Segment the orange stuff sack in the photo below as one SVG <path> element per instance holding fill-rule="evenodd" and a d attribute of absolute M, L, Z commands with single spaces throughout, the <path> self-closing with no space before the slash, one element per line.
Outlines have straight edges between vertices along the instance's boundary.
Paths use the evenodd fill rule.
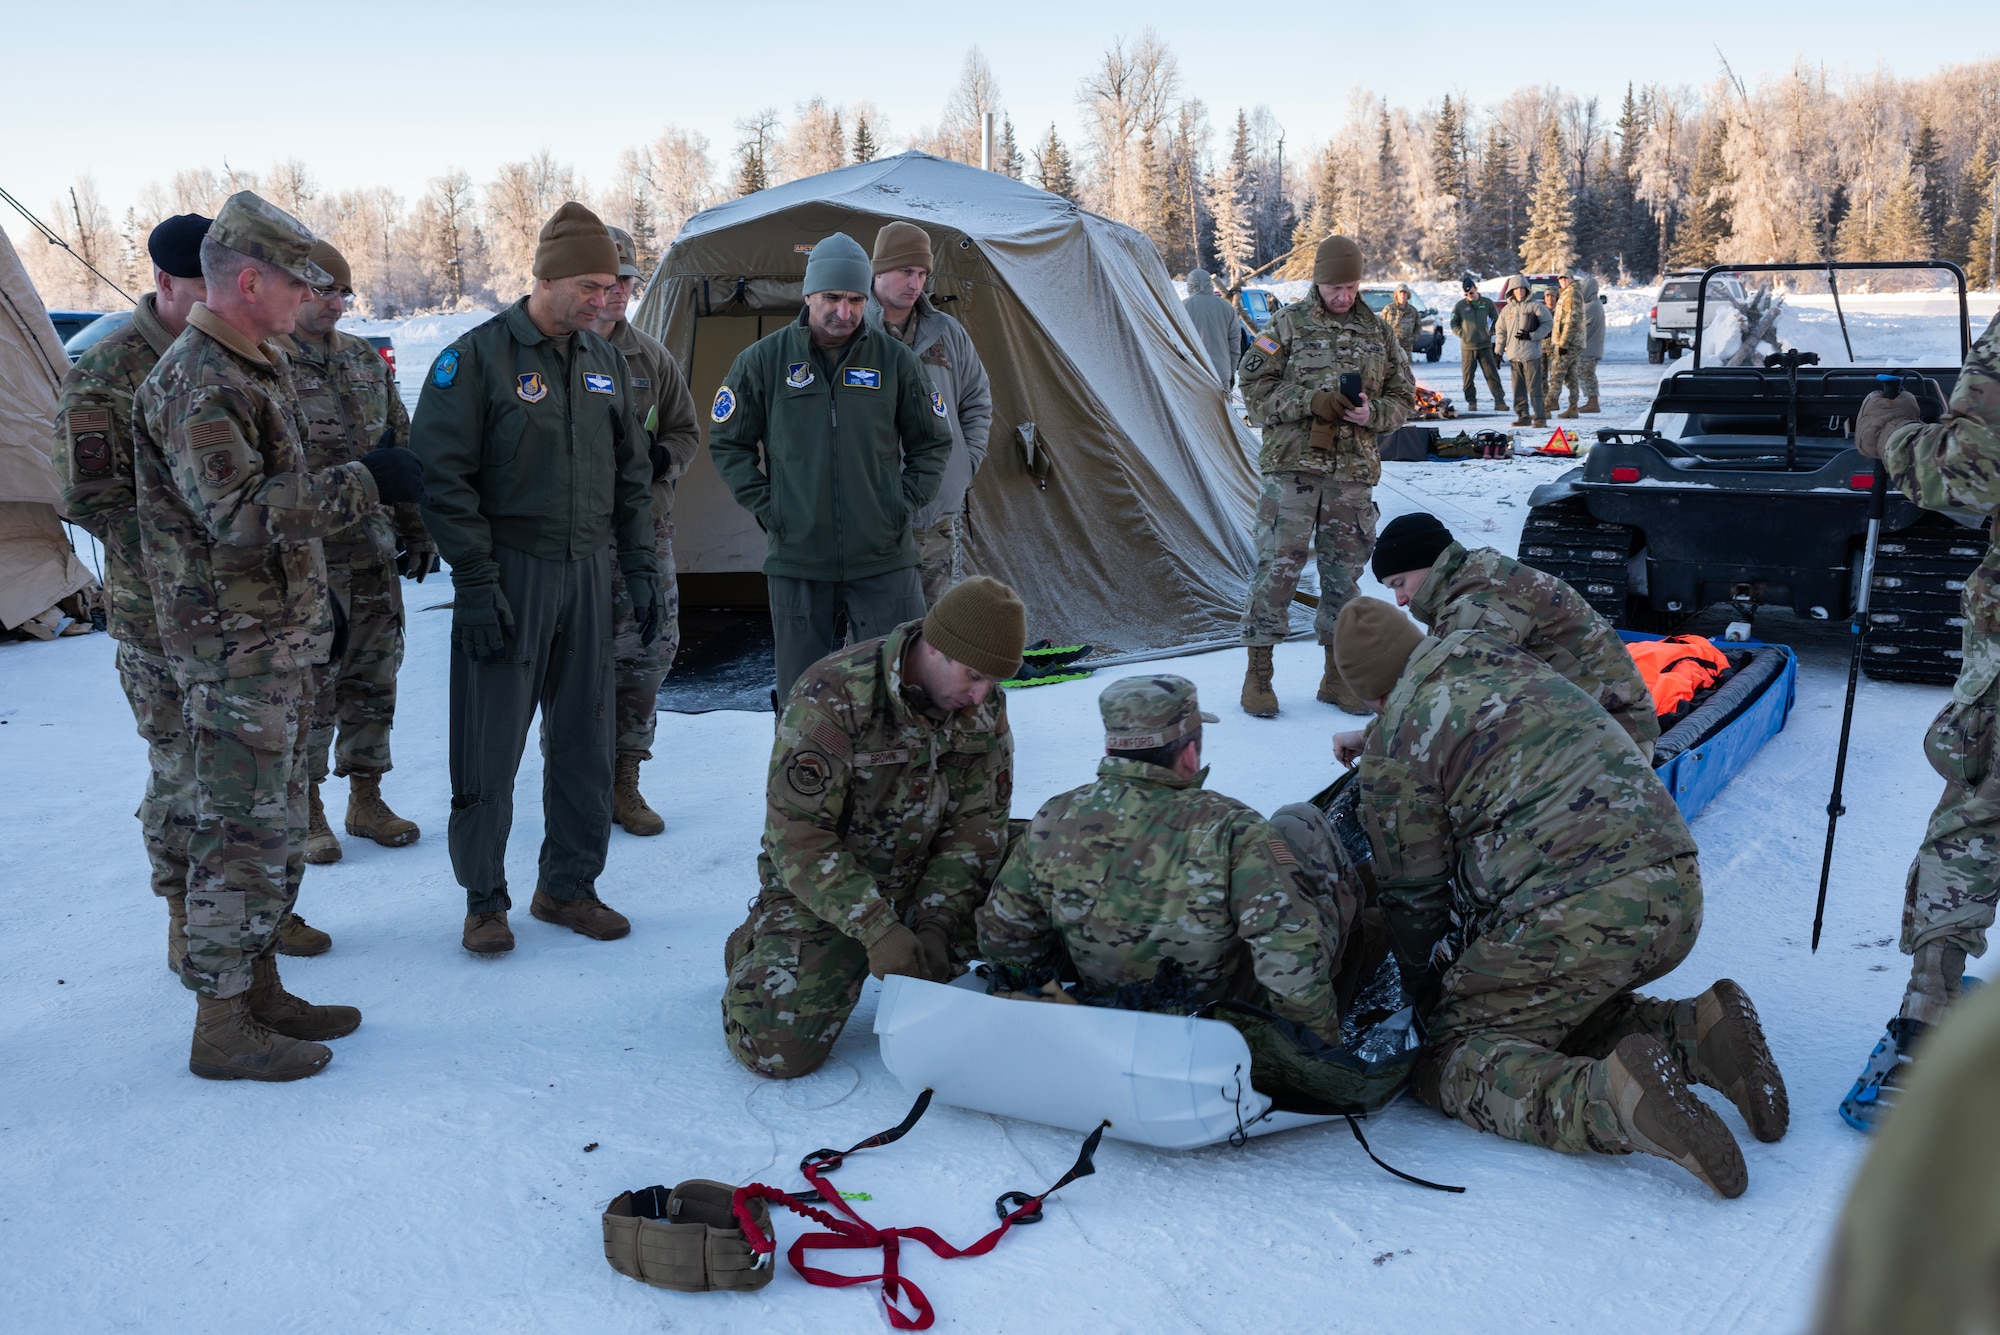
<path fill-rule="evenodd" d="M 1732 667 L 1724 652 L 1703 636 L 1683 635 L 1652 641 L 1631 641 L 1627 645 L 1651 693 L 1657 714 L 1663 717 L 1672 716 L 1686 708 L 1697 693 L 1715 685 Z"/>

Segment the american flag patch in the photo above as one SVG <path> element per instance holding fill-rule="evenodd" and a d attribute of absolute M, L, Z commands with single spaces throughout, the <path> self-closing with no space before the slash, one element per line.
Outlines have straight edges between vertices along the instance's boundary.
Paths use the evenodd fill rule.
<path fill-rule="evenodd" d="M 1280 350 L 1279 345 L 1267 335 L 1261 335 L 1254 341 L 1253 346 L 1267 355 L 1276 355 Z"/>
<path fill-rule="evenodd" d="M 190 446 L 197 449 L 230 443 L 234 437 L 234 428 L 228 419 L 205 419 L 194 424 L 188 429 L 187 436 Z"/>
<path fill-rule="evenodd" d="M 1274 860 L 1281 866 L 1297 866 L 1297 860 L 1290 847 L 1280 839 L 1272 839 L 1267 841 L 1267 846 Z"/>
<path fill-rule="evenodd" d="M 842 759 L 848 758 L 853 753 L 850 738 L 829 723 L 822 721 L 814 724 L 808 731 L 808 736 L 828 751 Z"/>
<path fill-rule="evenodd" d="M 70 413 L 69 422 L 73 432 L 101 431 L 108 430 L 111 425 L 111 418 L 108 410 L 101 408 L 79 408 Z"/>

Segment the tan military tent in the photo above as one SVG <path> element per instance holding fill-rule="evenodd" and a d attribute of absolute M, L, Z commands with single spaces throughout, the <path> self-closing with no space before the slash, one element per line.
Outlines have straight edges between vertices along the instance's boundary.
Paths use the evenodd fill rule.
<path fill-rule="evenodd" d="M 24 631 L 37 638 L 52 638 L 63 619 L 55 605 L 74 593 L 95 587 L 95 580 L 74 555 L 58 516 L 62 488 L 49 454 L 61 380 L 70 365 L 44 307 L 5 231 L 0 229 L 0 629 Z"/>
<path fill-rule="evenodd" d="M 1103 654 L 1233 639 L 1254 559 L 1249 530 L 1258 491 L 1252 438 L 1228 407 L 1154 247 L 1135 231 L 1005 176 L 915 151 L 787 183 L 704 211 L 690 220 L 665 254 L 635 318 L 687 367 L 705 437 L 710 404 L 733 358 L 750 343 L 799 316 L 807 255 L 814 242 L 841 230 L 870 248 L 881 225 L 898 218 L 922 226 L 933 240 L 935 301 L 968 328 L 993 382 L 994 416 L 990 452 L 969 499 L 969 569 L 1004 579 L 1023 594 L 1033 636 L 1093 644 Z M 678 494 L 676 551 L 686 597 L 697 603 L 762 602 L 763 535 L 725 488 L 704 450 Z"/>

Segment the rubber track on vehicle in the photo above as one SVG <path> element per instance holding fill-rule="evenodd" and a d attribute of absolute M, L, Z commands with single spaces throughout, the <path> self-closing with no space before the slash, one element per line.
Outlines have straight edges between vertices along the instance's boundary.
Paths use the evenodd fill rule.
<path fill-rule="evenodd" d="M 1963 584 L 1986 553 L 1984 536 L 1945 520 L 1926 520 L 1913 528 L 1884 536 L 1879 542 L 1869 617 L 1869 633 L 1863 656 L 1863 669 L 1872 679 L 1950 685 L 1956 680 L 1962 659 Z"/>
<path fill-rule="evenodd" d="M 1582 498 L 1573 497 L 1531 510 L 1524 525 L 1518 560 L 1556 576 L 1577 589 L 1591 606 L 1617 625 L 1625 619 L 1629 584 L 1628 562 L 1635 532 L 1627 525 L 1598 519 L 1590 514 Z"/>

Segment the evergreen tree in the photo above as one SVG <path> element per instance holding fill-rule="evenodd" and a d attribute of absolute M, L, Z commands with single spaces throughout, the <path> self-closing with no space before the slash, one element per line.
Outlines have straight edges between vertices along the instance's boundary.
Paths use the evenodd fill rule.
<path fill-rule="evenodd" d="M 1558 123 L 1551 118 L 1536 160 L 1536 181 L 1530 209 L 1528 230 L 1518 250 L 1524 270 L 1531 272 L 1565 272 L 1574 268 L 1576 261 L 1575 238 L 1575 204 Z"/>
<path fill-rule="evenodd" d="M 1941 249 L 1944 256 L 1963 265 L 1971 285 L 1982 288 L 1993 287 L 1994 213 L 1993 193 L 2000 142 L 1990 128 L 1981 138 L 1977 148 L 1960 175 L 1956 197 Z"/>
<path fill-rule="evenodd" d="M 1377 152 L 1357 201 L 1359 241 L 1372 269 L 1381 272 L 1398 262 L 1403 255 L 1407 205 L 1401 164 L 1394 151 L 1392 124 L 1385 99 L 1380 106 L 1378 120 Z"/>
<path fill-rule="evenodd" d="M 1242 195 L 1242 175 L 1237 155 L 1233 153 L 1209 179 L 1208 206 L 1214 222 L 1214 245 L 1217 261 L 1227 284 L 1233 286 L 1252 266 L 1254 242 L 1249 209 Z"/>
<path fill-rule="evenodd" d="M 1046 139 L 1036 152 L 1037 178 L 1042 189 L 1073 202 L 1079 197 L 1072 159 L 1052 122 Z"/>
<path fill-rule="evenodd" d="M 857 163 L 870 162 L 878 155 L 879 149 L 865 113 L 857 115 L 852 142 L 852 160 Z"/>
<path fill-rule="evenodd" d="M 1910 166 L 1916 177 L 1924 243 L 1910 258 L 1927 257 L 1941 253 L 1944 231 L 1950 218 L 1952 198 L 1942 147 L 1927 111 L 1921 116 L 1917 143 L 1912 147 Z"/>
<path fill-rule="evenodd" d="M 1021 179 L 1023 170 L 1023 157 L 1020 151 L 1010 116 L 1004 118 L 1000 138 L 995 150 L 995 171 L 1017 180 Z"/>
<path fill-rule="evenodd" d="M 1330 146 L 1323 156 L 1310 208 L 1297 222 L 1290 239 L 1290 257 L 1277 273 L 1279 277 L 1292 280 L 1307 279 L 1311 276 L 1317 244 L 1349 225 L 1347 189 L 1341 170 L 1341 156 Z"/>
<path fill-rule="evenodd" d="M 1512 168 L 1513 144 L 1503 128 L 1496 123 L 1488 128 L 1482 154 L 1479 177 L 1474 190 L 1475 206 L 1470 261 L 1482 274 L 1506 273 L 1513 270 L 1520 241 L 1520 217 L 1522 209 L 1522 188 Z"/>
<path fill-rule="evenodd" d="M 1718 119 L 1704 135 L 1689 179 L 1688 198 L 1667 259 L 1671 268 L 1703 268 L 1716 263 L 1718 249 L 1731 235 L 1728 189 L 1732 179 L 1724 154 L 1728 124 Z"/>
<path fill-rule="evenodd" d="M 1433 183 L 1441 205 L 1438 221 L 1440 234 L 1433 238 L 1433 268 L 1439 276 L 1449 279 L 1458 277 L 1465 268 L 1465 247 L 1466 209 L 1469 190 L 1464 124 L 1459 110 L 1448 94 L 1444 99 L 1433 134 Z"/>
<path fill-rule="evenodd" d="M 1872 240 L 1875 257 L 1886 260 L 1910 260 L 1927 258 L 1931 253 L 1931 244 L 1923 212 L 1924 193 L 1919 172 L 1913 160 L 1886 199 L 1877 220 Z"/>
<path fill-rule="evenodd" d="M 1625 271 L 1636 277 L 1656 275 L 1660 244 L 1657 222 L 1650 211 L 1637 197 L 1636 181 L 1639 150 L 1647 127 L 1643 107 L 1629 82 L 1617 124 L 1618 148 L 1615 171 L 1609 185 L 1615 192 L 1607 201 L 1605 211 L 1620 234 L 1616 246 Z"/>

